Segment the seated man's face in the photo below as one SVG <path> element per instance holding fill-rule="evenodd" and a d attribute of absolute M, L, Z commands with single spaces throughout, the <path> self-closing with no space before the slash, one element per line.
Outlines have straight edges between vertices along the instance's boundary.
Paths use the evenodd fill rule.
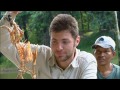
<path fill-rule="evenodd" d="M 110 48 L 105 48 L 98 46 L 96 46 L 96 48 L 94 52 L 94 55 L 96 58 L 98 65 L 105 65 L 109 64 L 115 55 L 115 52 Z"/>

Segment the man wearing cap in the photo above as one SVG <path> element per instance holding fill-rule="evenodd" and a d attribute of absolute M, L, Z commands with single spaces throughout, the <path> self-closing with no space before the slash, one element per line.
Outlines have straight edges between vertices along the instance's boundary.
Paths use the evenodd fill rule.
<path fill-rule="evenodd" d="M 96 58 L 98 64 L 98 68 L 97 77 L 99 79 L 120 79 L 120 66 L 117 65 L 112 63 L 111 62 L 115 55 L 116 55 L 115 48 L 116 45 L 115 42 L 111 37 L 107 36 L 100 36 L 99 39 L 98 37 L 92 47 L 94 50 L 94 55 Z"/>

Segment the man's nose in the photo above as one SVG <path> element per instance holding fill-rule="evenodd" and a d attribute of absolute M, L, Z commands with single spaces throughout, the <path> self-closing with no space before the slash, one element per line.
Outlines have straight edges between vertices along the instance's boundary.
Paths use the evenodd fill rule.
<path fill-rule="evenodd" d="M 102 51 L 100 55 L 102 56 L 105 56 L 105 53 L 103 52 Z"/>
<path fill-rule="evenodd" d="M 63 49 L 63 45 L 60 43 L 58 43 L 56 48 L 58 49 L 56 50 L 60 50 L 59 51 Z"/>

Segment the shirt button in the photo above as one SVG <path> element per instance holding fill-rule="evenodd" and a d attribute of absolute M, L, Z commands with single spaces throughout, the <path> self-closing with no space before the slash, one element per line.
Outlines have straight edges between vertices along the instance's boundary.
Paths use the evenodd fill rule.
<path fill-rule="evenodd" d="M 59 79 L 63 79 L 66 78 L 62 75 L 60 75 Z"/>

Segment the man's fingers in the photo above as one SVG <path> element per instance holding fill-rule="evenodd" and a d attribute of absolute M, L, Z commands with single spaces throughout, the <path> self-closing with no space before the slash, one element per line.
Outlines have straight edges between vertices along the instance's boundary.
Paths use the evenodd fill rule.
<path fill-rule="evenodd" d="M 9 11 L 9 14 L 13 14 L 12 13 L 15 15 L 16 15 L 22 12 L 23 11 Z"/>

